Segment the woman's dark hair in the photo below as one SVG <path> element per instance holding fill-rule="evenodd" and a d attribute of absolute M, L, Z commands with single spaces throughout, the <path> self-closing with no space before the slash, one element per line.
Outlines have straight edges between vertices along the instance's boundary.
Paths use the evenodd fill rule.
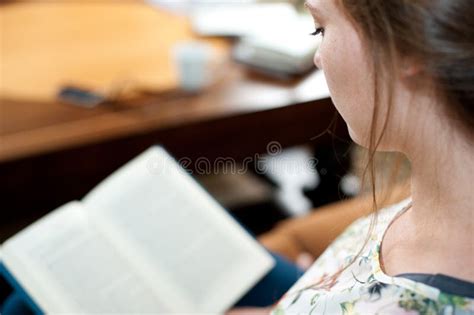
<path fill-rule="evenodd" d="M 376 68 L 384 65 L 389 68 L 396 68 L 395 62 L 399 56 L 408 56 L 416 58 L 420 62 L 425 74 L 434 80 L 437 90 L 449 105 L 447 109 L 459 119 L 471 133 L 474 126 L 474 6 L 472 0 L 340 0 L 344 11 L 348 14 L 362 32 L 367 41 Z"/>

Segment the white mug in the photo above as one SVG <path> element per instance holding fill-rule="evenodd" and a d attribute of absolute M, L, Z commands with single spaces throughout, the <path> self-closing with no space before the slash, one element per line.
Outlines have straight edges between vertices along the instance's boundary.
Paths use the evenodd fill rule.
<path fill-rule="evenodd" d="M 180 87 L 184 90 L 190 92 L 196 92 L 201 90 L 213 83 L 211 79 L 215 70 L 213 60 L 217 57 L 211 45 L 197 41 L 187 41 L 185 42 L 180 42 L 173 47 L 173 56 L 177 70 Z"/>

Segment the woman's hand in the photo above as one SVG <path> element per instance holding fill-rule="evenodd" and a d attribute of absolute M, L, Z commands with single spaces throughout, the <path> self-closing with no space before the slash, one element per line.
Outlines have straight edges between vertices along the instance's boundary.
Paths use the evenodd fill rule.
<path fill-rule="evenodd" d="M 304 270 L 305 271 L 311 267 L 315 260 L 315 258 L 310 254 L 306 252 L 302 252 L 297 258 L 295 262 L 297 266 Z"/>
<path fill-rule="evenodd" d="M 272 309 L 272 307 L 256 308 L 258 307 L 242 307 L 238 308 L 235 308 L 230 310 L 225 314 L 228 315 L 269 315 Z"/>

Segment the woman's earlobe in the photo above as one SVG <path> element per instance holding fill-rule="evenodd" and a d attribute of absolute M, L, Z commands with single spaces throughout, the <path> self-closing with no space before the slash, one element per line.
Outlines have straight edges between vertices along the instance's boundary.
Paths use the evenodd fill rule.
<path fill-rule="evenodd" d="M 401 66 L 400 72 L 403 79 L 408 79 L 416 76 L 420 74 L 423 70 L 420 62 L 416 61 L 411 58 L 405 60 L 403 60 Z"/>

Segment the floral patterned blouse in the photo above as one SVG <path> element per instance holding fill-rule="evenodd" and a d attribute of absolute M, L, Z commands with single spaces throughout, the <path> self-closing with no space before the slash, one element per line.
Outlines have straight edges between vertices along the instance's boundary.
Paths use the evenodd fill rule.
<path fill-rule="evenodd" d="M 444 293 L 437 288 L 402 277 L 392 277 L 385 274 L 380 267 L 379 255 L 381 242 L 385 232 L 391 222 L 411 205 L 411 198 L 381 210 L 374 231 L 360 256 L 349 267 L 344 269 L 354 258 L 365 240 L 370 222 L 369 217 L 359 219 L 341 234 L 300 279 L 282 298 L 273 310 L 271 315 L 296 314 L 444 314 L 474 314 L 474 299 L 466 297 Z"/>

